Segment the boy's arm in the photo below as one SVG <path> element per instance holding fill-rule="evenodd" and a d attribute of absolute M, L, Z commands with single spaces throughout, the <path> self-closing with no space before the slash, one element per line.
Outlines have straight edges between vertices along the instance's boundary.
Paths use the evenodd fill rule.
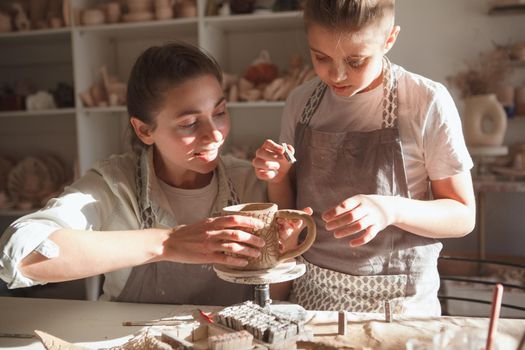
<path fill-rule="evenodd" d="M 291 180 L 290 173 L 283 177 L 282 181 L 278 182 L 268 182 L 268 197 L 269 201 L 277 204 L 280 209 L 288 208 L 293 209 L 295 208 L 295 194 L 293 189 Z"/>

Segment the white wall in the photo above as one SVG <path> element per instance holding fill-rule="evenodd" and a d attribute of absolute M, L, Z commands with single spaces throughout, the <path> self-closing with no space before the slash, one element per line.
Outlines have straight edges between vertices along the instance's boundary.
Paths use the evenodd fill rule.
<path fill-rule="evenodd" d="M 389 56 L 392 61 L 403 66 L 409 70 L 446 84 L 446 76 L 465 68 L 465 61 L 476 58 L 480 52 L 492 49 L 495 43 L 502 44 L 525 42 L 525 14 L 488 16 L 489 0 L 397 0 L 396 21 L 402 27 L 398 41 Z M 487 249 L 489 253 L 497 255 L 509 255 L 525 257 L 525 193 L 518 194 L 491 194 L 487 195 L 486 214 Z M 445 240 L 445 250 L 457 252 L 477 252 L 477 228 L 472 234 L 462 239 Z M 512 142 L 520 141 L 525 143 L 525 124 L 522 120 L 510 120 L 507 141 Z M 517 68 L 514 81 L 525 86 L 525 68 Z M 461 112 L 462 105 L 457 93 L 451 90 Z"/>

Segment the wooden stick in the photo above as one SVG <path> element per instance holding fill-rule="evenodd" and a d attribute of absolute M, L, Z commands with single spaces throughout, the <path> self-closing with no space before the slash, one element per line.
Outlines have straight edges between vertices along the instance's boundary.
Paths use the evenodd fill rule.
<path fill-rule="evenodd" d="M 519 344 L 517 348 L 517 350 L 525 350 L 525 332 L 524 332 Z"/>
<path fill-rule="evenodd" d="M 391 323 L 392 321 L 392 315 L 391 304 L 390 300 L 384 300 L 385 321 L 386 322 Z"/>
<path fill-rule="evenodd" d="M 23 339 L 35 338 L 36 336 L 32 334 L 16 333 L 0 333 L 0 338 L 25 338 Z"/>
<path fill-rule="evenodd" d="M 492 350 L 493 345 L 494 341 L 494 337 L 497 331 L 497 322 L 499 318 L 500 314 L 502 298 L 503 291 L 503 287 L 501 284 L 497 284 L 494 288 L 492 302 L 490 322 L 489 327 L 486 345 L 486 350 Z"/>
<path fill-rule="evenodd" d="M 188 323 L 188 321 L 174 320 L 166 320 L 162 321 L 161 320 L 157 321 L 124 321 L 121 326 L 171 326 L 183 324 Z"/>
<path fill-rule="evenodd" d="M 167 325 L 176 325 L 196 321 L 192 315 L 185 315 L 183 316 L 176 316 L 166 317 L 158 319 L 143 321 L 125 321 L 121 324 L 124 326 L 144 326 Z"/>
<path fill-rule="evenodd" d="M 347 321 L 346 312 L 344 311 L 339 311 L 338 316 L 338 334 L 343 336 L 347 335 Z"/>

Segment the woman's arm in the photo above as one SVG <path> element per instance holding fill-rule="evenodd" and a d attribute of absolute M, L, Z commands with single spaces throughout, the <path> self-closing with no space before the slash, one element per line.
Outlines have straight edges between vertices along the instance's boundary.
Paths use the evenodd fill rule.
<path fill-rule="evenodd" d="M 19 268 L 23 275 L 34 280 L 42 282 L 58 282 L 78 279 L 151 262 L 158 258 L 162 252 L 162 243 L 171 231 L 166 229 L 131 230 L 127 231 L 87 231 L 64 229 L 59 229 L 50 235 L 49 239 L 59 246 L 60 252 L 58 256 L 50 259 L 34 251 L 21 261 Z"/>
<path fill-rule="evenodd" d="M 259 219 L 243 216 L 233 215 L 207 219 L 193 225 L 182 225 L 172 229 L 153 228 L 142 230 L 112 231 L 89 231 L 60 229 L 51 234 L 49 238 L 60 248 L 59 256 L 49 259 L 35 251 L 23 259 L 19 268 L 26 277 L 43 282 L 56 282 L 77 279 L 156 261 L 168 261 L 185 263 L 204 264 L 215 263 L 238 266 L 245 266 L 248 262 L 245 257 L 255 257 L 261 254 L 258 248 L 264 246 L 264 240 L 247 232 L 260 228 L 264 225 Z M 238 254 L 244 257 L 235 257 L 224 254 L 225 252 Z"/>

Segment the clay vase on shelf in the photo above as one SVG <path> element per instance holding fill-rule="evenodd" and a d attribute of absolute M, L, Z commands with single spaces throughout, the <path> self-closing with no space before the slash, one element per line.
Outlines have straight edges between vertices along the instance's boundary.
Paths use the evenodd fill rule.
<path fill-rule="evenodd" d="M 105 5 L 106 17 L 108 23 L 116 23 L 120 21 L 121 13 L 120 3 L 116 2 L 110 2 Z"/>
<path fill-rule="evenodd" d="M 8 13 L 0 12 L 0 33 L 3 32 L 8 32 L 12 31 L 11 19 Z"/>
<path fill-rule="evenodd" d="M 232 13 L 237 14 L 243 14 L 252 13 L 254 9 L 255 1 L 256 0 L 230 0 L 229 2 Z"/>
<path fill-rule="evenodd" d="M 522 117 L 525 116 L 525 86 L 519 86 L 521 87 L 516 87 L 515 92 L 515 114 Z"/>
<path fill-rule="evenodd" d="M 495 94 L 486 94 L 469 97 L 465 99 L 464 120 L 464 134 L 467 145 L 472 146 L 502 146 L 507 127 L 507 117 L 503 108 L 497 99 Z"/>
<path fill-rule="evenodd" d="M 196 4 L 194 0 L 177 0 L 175 3 L 175 8 L 176 16 L 179 17 L 185 18 L 192 17 L 196 17 L 197 15 L 197 9 Z"/>
<path fill-rule="evenodd" d="M 173 18 L 174 13 L 173 10 L 173 0 L 155 0 L 154 4 L 155 10 L 155 17 L 157 20 L 161 20 Z"/>
<path fill-rule="evenodd" d="M 102 10 L 96 9 L 86 9 L 82 11 L 81 19 L 82 23 L 82 24 L 87 26 L 92 25 L 96 25 L 103 24 L 105 21 L 105 14 Z"/>

